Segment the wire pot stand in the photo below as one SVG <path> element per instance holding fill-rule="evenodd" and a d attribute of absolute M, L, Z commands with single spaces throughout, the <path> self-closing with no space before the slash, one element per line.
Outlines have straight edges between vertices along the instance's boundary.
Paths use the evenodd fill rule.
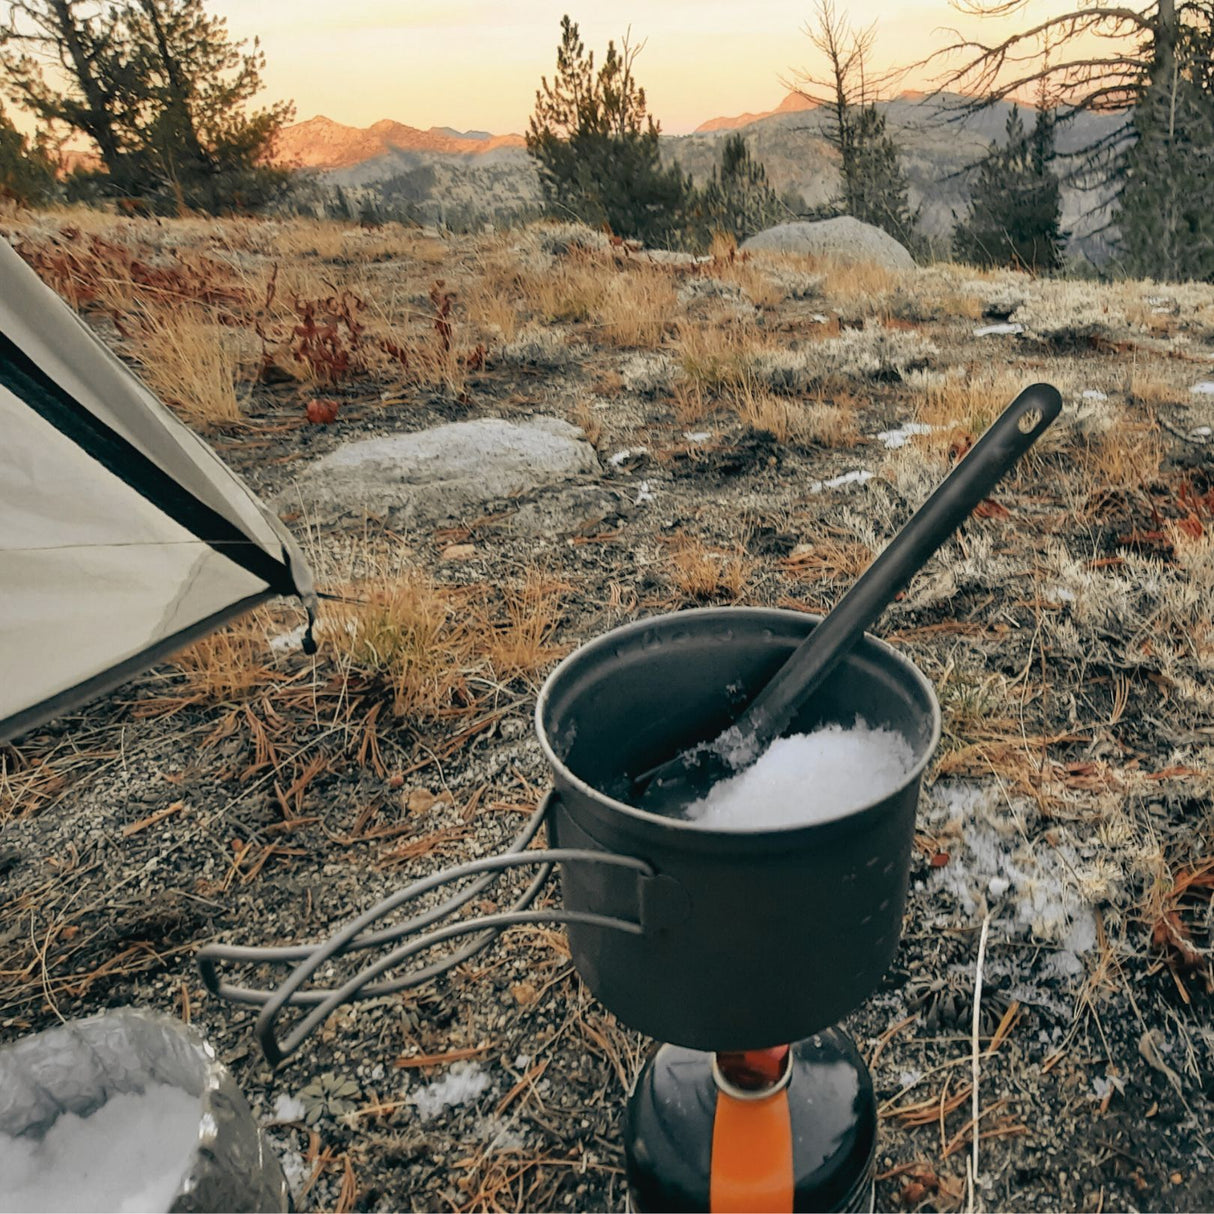
<path fill-rule="evenodd" d="M 254 1033 L 271 1066 L 283 1064 L 340 1005 L 397 993 L 422 984 L 458 966 L 488 947 L 504 929 L 515 925 L 576 922 L 643 935 L 643 923 L 585 911 L 528 909 L 551 877 L 556 862 L 597 863 L 632 869 L 641 877 L 655 877 L 656 869 L 636 857 L 583 849 L 528 850 L 546 816 L 555 794 L 549 792 L 504 853 L 452 867 L 421 879 L 380 901 L 320 944 L 269 947 L 211 944 L 195 954 L 204 987 L 213 995 L 232 1003 L 261 1007 Z M 539 864 L 535 878 L 505 911 L 439 925 L 489 888 L 504 871 Z M 333 990 L 306 988 L 307 982 L 323 965 L 340 955 L 395 945 Z M 240 986 L 221 980 L 218 966 L 222 964 L 293 966 L 286 978 L 274 990 Z M 431 891 L 473 877 L 472 883 L 431 909 L 392 927 L 370 930 L 377 921 Z M 377 981 L 390 971 L 435 946 L 471 934 L 475 938 L 444 958 L 394 978 Z M 281 1040 L 275 1033 L 278 1017 L 286 1006 L 310 1009 Z"/>

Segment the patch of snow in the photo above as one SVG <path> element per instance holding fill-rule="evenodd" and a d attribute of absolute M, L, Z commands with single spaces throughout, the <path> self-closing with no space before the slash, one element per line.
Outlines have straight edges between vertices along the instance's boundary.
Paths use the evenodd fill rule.
<path fill-rule="evenodd" d="M 1203 395 L 1214 395 L 1214 381 L 1200 381 L 1192 386 L 1190 390 L 1192 394 Z"/>
<path fill-rule="evenodd" d="M 529 1055 L 525 1054 L 519 1054 L 514 1060 L 513 1065 L 516 1070 L 525 1070 L 530 1063 L 531 1059 Z"/>
<path fill-rule="evenodd" d="M 914 1087 L 923 1079 L 923 1073 L 918 1070 L 905 1070 L 900 1072 L 898 1080 L 900 1088 L 904 1090 Z"/>
<path fill-rule="evenodd" d="M 904 446 L 911 437 L 932 433 L 933 427 L 924 423 L 908 422 L 897 428 L 878 433 L 876 437 L 887 449 L 895 450 Z"/>
<path fill-rule="evenodd" d="M 973 336 L 978 337 L 993 335 L 1014 335 L 1024 332 L 1024 326 L 1014 322 L 1006 322 L 977 327 L 973 331 Z"/>
<path fill-rule="evenodd" d="M 631 459 L 638 458 L 648 454 L 648 448 L 642 446 L 634 448 L 626 448 L 617 452 L 610 457 L 608 461 L 609 465 L 615 467 L 619 467 Z"/>
<path fill-rule="evenodd" d="M 1197 438 L 1206 438 L 1211 436 L 1214 432 L 1210 426 L 1201 426 L 1193 428 L 1190 432 L 1190 436 Z"/>
<path fill-rule="evenodd" d="M 985 893 L 1004 899 L 996 918 L 1013 932 L 1053 943 L 1058 950 L 1047 959 L 1042 973 L 1072 978 L 1083 972 L 1082 957 L 1096 945 L 1096 923 L 1091 909 L 1082 896 L 1077 874 L 1085 867 L 1074 847 L 1064 841 L 1052 847 L 1040 841 L 1026 842 L 1016 806 L 1010 814 L 999 803 L 999 788 L 965 781 L 940 781 L 930 791 L 929 822 L 959 834 L 959 841 L 950 847 L 950 864 L 931 873 L 928 887 L 951 892 L 964 916 L 979 917 L 985 910 Z"/>
<path fill-rule="evenodd" d="M 640 484 L 634 504 L 638 505 L 655 502 L 657 496 L 652 489 L 649 481 L 643 480 Z"/>
<path fill-rule="evenodd" d="M 828 489 L 838 488 L 850 484 L 862 484 L 873 478 L 874 473 L 866 470 L 855 470 L 841 475 L 826 481 L 815 481 L 809 487 L 809 492 L 818 493 Z"/>
<path fill-rule="evenodd" d="M 695 432 L 684 432 L 683 436 L 686 441 L 697 443 L 702 443 L 708 440 L 711 436 L 711 431 L 697 431 Z"/>
<path fill-rule="evenodd" d="M 279 1159 L 287 1182 L 293 1196 L 297 1198 L 303 1187 L 311 1177 L 313 1167 L 306 1162 L 300 1152 L 288 1149 L 279 1152 Z"/>
<path fill-rule="evenodd" d="M 273 1113 L 273 1121 L 287 1123 L 304 1120 L 306 1114 L 306 1107 L 303 1101 L 286 1093 L 280 1093 L 276 1100 Z"/>
<path fill-rule="evenodd" d="M 168 1084 L 152 1084 L 142 1093 L 116 1093 L 88 1117 L 64 1111 L 42 1137 L 0 1135 L 0 1211 L 168 1211 L 192 1159 L 200 1134 L 199 1098 Z"/>
<path fill-rule="evenodd" d="M 808 319 L 813 323 L 821 324 L 825 324 L 829 323 L 829 317 L 820 313 L 815 313 L 810 315 Z"/>
<path fill-rule="evenodd" d="M 489 1077 L 476 1062 L 456 1062 L 442 1078 L 431 1083 L 406 1097 L 406 1102 L 416 1107 L 419 1115 L 423 1120 L 429 1120 L 447 1107 L 469 1104 L 479 1097 L 489 1086 Z"/>
<path fill-rule="evenodd" d="M 1097 389 L 1086 389 L 1082 391 L 1081 396 L 1083 399 L 1097 401 L 1106 401 L 1108 398 L 1105 393 Z"/>
<path fill-rule="evenodd" d="M 488 1142 L 484 1150 L 485 1155 L 497 1152 L 506 1152 L 519 1150 L 525 1146 L 526 1142 L 525 1136 L 515 1127 L 496 1119 L 486 1119 L 477 1127 L 476 1140 Z"/>

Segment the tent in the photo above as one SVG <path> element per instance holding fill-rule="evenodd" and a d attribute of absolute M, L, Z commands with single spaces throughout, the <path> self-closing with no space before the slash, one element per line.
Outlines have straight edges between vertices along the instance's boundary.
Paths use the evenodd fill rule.
<path fill-rule="evenodd" d="M 252 606 L 278 595 L 298 595 L 313 614 L 312 576 L 299 550 L 280 522 L 202 440 L 175 418 L 4 241 L 0 239 L 0 743 L 104 692 Z"/>

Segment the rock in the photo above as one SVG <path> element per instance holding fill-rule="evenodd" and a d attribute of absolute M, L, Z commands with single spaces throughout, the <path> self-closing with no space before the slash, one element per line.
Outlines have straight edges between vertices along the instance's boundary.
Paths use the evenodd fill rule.
<path fill-rule="evenodd" d="M 637 255 L 639 259 L 657 264 L 678 267 L 684 267 L 711 263 L 711 256 L 705 255 L 698 256 L 692 253 L 675 250 L 655 249 L 643 249 Z"/>
<path fill-rule="evenodd" d="M 508 530 L 515 535 L 549 539 L 572 535 L 592 535 L 612 529 L 623 515 L 630 513 L 619 493 L 597 486 L 572 486 L 544 494 L 535 501 L 524 504 L 506 523 Z"/>
<path fill-rule="evenodd" d="M 600 471 L 597 457 L 581 430 L 559 419 L 540 416 L 519 423 L 494 417 L 444 425 L 428 430 L 357 441 L 341 447 L 305 468 L 277 502 L 279 510 L 301 510 L 313 522 L 330 522 L 344 516 L 393 515 L 410 524 L 429 524 L 482 511 L 486 503 L 528 493 Z"/>
<path fill-rule="evenodd" d="M 912 269 L 915 265 L 914 259 L 905 247 L 882 229 L 862 222 L 849 215 L 821 221 L 800 221 L 781 224 L 757 233 L 742 243 L 741 251 L 774 251 L 827 257 L 844 262 L 872 262 L 892 270 Z"/>

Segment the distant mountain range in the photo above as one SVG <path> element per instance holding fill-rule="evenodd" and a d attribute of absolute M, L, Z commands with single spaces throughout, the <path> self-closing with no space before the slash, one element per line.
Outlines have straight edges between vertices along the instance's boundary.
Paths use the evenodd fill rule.
<path fill-rule="evenodd" d="M 492 135 L 482 131 L 460 132 L 443 126 L 422 130 L 386 119 L 366 128 L 350 127 L 319 116 L 284 129 L 278 147 L 279 162 L 314 171 L 320 194 L 340 188 L 348 205 L 411 215 L 423 220 L 465 223 L 506 218 L 535 210 L 542 203 L 538 177 L 520 134 Z M 946 94 L 928 99 L 921 93 L 906 93 L 878 105 L 901 151 L 910 182 L 912 205 L 920 206 L 923 232 L 943 242 L 968 204 L 967 170 L 1003 135 L 1010 106 L 1004 102 L 975 113 L 960 96 Z M 827 113 L 797 93 L 789 93 L 774 110 L 710 119 L 686 136 L 663 136 L 662 158 L 677 162 L 698 180 L 706 179 L 720 159 L 720 143 L 729 132 L 740 131 L 776 190 L 799 193 L 808 211 L 828 204 L 838 193 L 837 155 L 822 136 Z M 1072 232 L 1071 250 L 1101 261 L 1108 253 L 1099 230 L 1107 221 L 1107 207 L 1095 191 L 1063 180 L 1063 225 Z M 1058 146 L 1063 154 L 1088 145 L 1120 124 L 1116 116 L 1079 114 L 1059 127 Z"/>
<path fill-rule="evenodd" d="M 280 134 L 276 147 L 276 157 L 281 163 L 325 171 L 344 170 L 379 158 L 390 157 L 398 153 L 422 153 L 452 155 L 478 155 L 501 148 L 524 148 L 523 137 L 512 134 L 497 136 L 482 131 L 460 132 L 448 127 L 434 127 L 422 130 L 388 119 L 383 119 L 366 128 L 347 126 L 320 115 L 306 121 L 286 127 Z"/>

